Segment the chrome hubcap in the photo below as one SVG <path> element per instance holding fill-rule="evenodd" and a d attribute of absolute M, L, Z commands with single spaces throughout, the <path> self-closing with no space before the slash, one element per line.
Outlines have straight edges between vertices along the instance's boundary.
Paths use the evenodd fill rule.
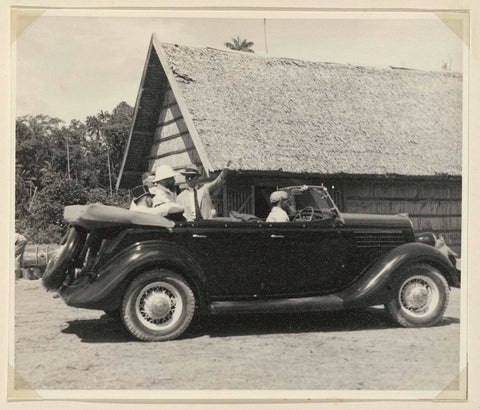
<path fill-rule="evenodd" d="M 407 285 L 404 289 L 403 296 L 405 303 L 405 307 L 412 309 L 419 309 L 423 307 L 427 304 L 429 297 L 429 292 L 428 285 L 422 284 L 424 283 L 411 283 Z"/>
<path fill-rule="evenodd" d="M 183 305 L 181 297 L 176 288 L 169 283 L 163 282 L 155 282 L 146 286 L 139 292 L 135 306 L 138 318 L 145 326 L 153 330 L 164 330 L 174 325 L 177 320 L 182 313 Z"/>
<path fill-rule="evenodd" d="M 144 298 L 143 305 L 144 310 L 143 311 L 147 317 L 149 317 L 154 320 L 162 319 L 169 313 L 172 306 L 172 302 L 170 298 L 163 292 L 152 292 Z"/>
<path fill-rule="evenodd" d="M 399 298 L 402 309 L 411 315 L 419 317 L 426 315 L 433 311 L 438 305 L 440 298 L 438 287 L 433 280 L 426 276 L 417 275 L 406 280 L 401 287 L 400 290 Z"/>

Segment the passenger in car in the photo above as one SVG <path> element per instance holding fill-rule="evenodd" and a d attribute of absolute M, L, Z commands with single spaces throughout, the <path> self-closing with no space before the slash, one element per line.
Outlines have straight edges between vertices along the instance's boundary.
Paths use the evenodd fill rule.
<path fill-rule="evenodd" d="M 131 191 L 133 198 L 129 209 L 135 211 L 140 211 L 151 210 L 153 205 L 153 195 L 151 194 L 147 185 L 141 185 L 132 189 Z"/>
<path fill-rule="evenodd" d="M 272 204 L 272 208 L 265 222 L 289 222 L 290 220 L 287 212 L 290 208 L 288 202 L 288 196 L 287 192 L 283 191 L 274 191 L 270 196 L 270 203 Z"/>
<path fill-rule="evenodd" d="M 161 165 L 156 168 L 154 177 L 152 182 L 153 186 L 149 191 L 154 195 L 153 200 L 153 207 L 157 213 L 163 216 L 171 215 L 181 213 L 183 213 L 183 206 L 176 202 L 175 185 L 175 176 L 176 174 L 172 168 L 168 165 Z"/>
<path fill-rule="evenodd" d="M 176 198 L 175 189 L 175 175 L 177 175 L 171 167 L 167 165 L 161 165 L 156 168 L 152 183 L 153 187 L 149 191 L 154 195 L 153 206 L 155 207 L 160 206 L 163 204 L 171 202 L 175 202 Z"/>
<path fill-rule="evenodd" d="M 153 185 L 154 175 L 151 171 L 146 171 L 142 176 L 142 185 L 146 185 L 150 188 L 151 188 L 155 185 Z"/>
<path fill-rule="evenodd" d="M 197 166 L 193 164 L 191 164 L 186 167 L 185 171 L 181 172 L 185 177 L 187 188 L 179 194 L 177 201 L 184 207 L 184 217 L 189 221 L 205 219 L 210 219 L 216 216 L 216 212 L 212 202 L 211 196 L 218 192 L 225 182 L 228 169 L 223 170 L 214 181 L 206 183 L 199 187 L 199 182 L 201 174 Z"/>

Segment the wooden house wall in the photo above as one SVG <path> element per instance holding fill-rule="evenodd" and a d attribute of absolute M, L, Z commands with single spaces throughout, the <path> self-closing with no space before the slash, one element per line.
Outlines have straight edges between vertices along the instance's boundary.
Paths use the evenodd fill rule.
<path fill-rule="evenodd" d="M 253 189 L 253 185 L 249 185 L 243 184 L 236 186 L 231 184 L 226 186 L 223 191 L 222 200 L 222 214 L 227 216 L 232 209 L 238 212 L 250 214 L 255 214 L 255 194 Z"/>
<path fill-rule="evenodd" d="M 117 188 L 132 188 L 140 183 L 142 174 L 147 170 L 148 164 L 148 158 L 153 138 L 154 129 L 157 122 L 163 97 L 163 92 L 168 86 L 168 82 L 166 77 L 162 72 L 161 64 L 154 49 L 150 49 L 149 54 L 142 78 L 142 83 L 138 93 L 135 108 L 134 119 L 128 144 L 126 148 L 126 157 L 122 166 L 121 176 L 117 183 Z"/>
<path fill-rule="evenodd" d="M 153 170 L 160 165 L 169 165 L 176 171 L 181 171 L 190 163 L 196 164 L 202 169 L 200 159 L 196 150 L 181 112 L 174 95 L 171 89 L 167 89 L 162 102 L 158 119 L 155 130 L 153 142 L 148 159 L 148 169 Z M 184 178 L 179 174 L 175 181 L 181 184 L 185 182 Z"/>

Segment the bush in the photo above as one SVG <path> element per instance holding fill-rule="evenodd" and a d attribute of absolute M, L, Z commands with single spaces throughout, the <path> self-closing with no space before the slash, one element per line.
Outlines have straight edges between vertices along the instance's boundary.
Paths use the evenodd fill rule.
<path fill-rule="evenodd" d="M 88 198 L 87 203 L 101 203 L 105 205 L 114 206 L 125 208 L 128 208 L 130 201 L 130 197 L 128 191 L 121 190 L 110 195 L 109 190 L 102 188 L 93 188 L 95 189 L 90 189 L 87 193 Z"/>
<path fill-rule="evenodd" d="M 44 176 L 43 180 L 45 184 L 45 188 L 39 192 L 33 201 L 31 206 L 30 213 L 26 218 L 20 221 L 16 221 L 16 231 L 21 233 L 28 239 L 30 243 L 58 243 L 66 231 L 67 225 L 63 220 L 64 207 L 68 205 L 81 205 L 91 203 L 101 203 L 107 205 L 128 208 L 129 200 L 128 192 L 123 191 L 110 195 L 107 189 L 101 188 L 87 189 L 79 182 L 71 179 L 67 179 L 59 174 L 52 173 Z"/>

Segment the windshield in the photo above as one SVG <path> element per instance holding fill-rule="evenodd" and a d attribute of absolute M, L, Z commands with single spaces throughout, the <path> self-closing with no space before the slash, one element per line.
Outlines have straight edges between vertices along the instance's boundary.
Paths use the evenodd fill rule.
<path fill-rule="evenodd" d="M 334 218 L 339 215 L 338 211 L 326 188 L 322 186 L 305 186 L 299 186 L 284 188 L 282 189 L 287 192 L 289 197 L 289 202 L 292 212 L 297 213 L 300 211 L 310 207 L 316 211 L 320 211 L 322 214 L 315 214 L 314 219 L 325 219 Z"/>
<path fill-rule="evenodd" d="M 329 210 L 332 206 L 327 195 L 321 190 L 316 188 L 309 188 L 303 191 L 292 192 L 292 204 L 296 210 L 299 210 L 310 206 L 317 210 Z"/>

